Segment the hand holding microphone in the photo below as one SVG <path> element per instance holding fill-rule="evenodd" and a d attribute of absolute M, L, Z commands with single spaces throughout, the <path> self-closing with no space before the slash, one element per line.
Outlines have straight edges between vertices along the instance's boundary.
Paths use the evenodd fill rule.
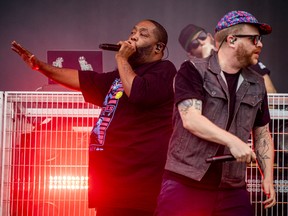
<path fill-rule="evenodd" d="M 119 51 L 121 47 L 122 46 L 117 44 L 113 44 L 103 43 L 105 44 L 100 44 L 99 47 L 101 49 L 111 51 Z"/>
<path fill-rule="evenodd" d="M 222 155 L 210 157 L 206 159 L 207 164 L 208 163 L 217 162 L 234 161 L 236 160 L 240 162 L 241 162 L 241 160 L 240 159 L 236 159 L 232 154 L 225 154 L 227 155 Z M 246 162 L 247 163 L 251 163 L 251 162 L 256 160 L 256 156 L 254 152 L 253 152 L 252 156 L 248 158 L 250 158 L 249 160 L 245 157 Z M 243 161 L 243 158 L 242 161 L 242 162 L 245 162 L 245 161 Z"/>
<path fill-rule="evenodd" d="M 113 44 L 107 43 L 99 44 L 99 48 L 105 50 L 111 51 L 115 51 L 118 52 L 122 46 L 122 50 L 126 52 L 133 53 L 135 52 L 137 48 L 136 49 L 135 41 L 134 43 L 128 40 L 126 41 L 119 41 L 119 43 L 117 44 Z"/>
<path fill-rule="evenodd" d="M 229 154 L 228 155 L 214 156 L 206 159 L 206 161 L 207 163 L 218 162 L 232 161 L 236 160 L 234 156 Z"/>

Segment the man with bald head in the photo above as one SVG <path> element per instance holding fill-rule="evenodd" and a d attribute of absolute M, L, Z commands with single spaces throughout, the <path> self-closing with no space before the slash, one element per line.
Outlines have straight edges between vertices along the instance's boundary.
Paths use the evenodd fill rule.
<path fill-rule="evenodd" d="M 79 71 L 72 69 L 57 68 L 42 62 L 16 42 L 12 42 L 12 49 L 19 54 L 26 63 L 33 69 L 42 73 L 51 79 L 69 88 L 81 91 L 86 101 L 101 106 L 102 110 L 98 120 L 91 132 L 89 151 L 89 208 L 96 208 L 97 216 L 152 216 L 156 205 L 157 196 L 159 192 L 167 153 L 168 143 L 172 130 L 173 90 L 173 79 L 176 72 L 175 66 L 169 60 L 162 60 L 164 52 L 168 39 L 167 33 L 163 26 L 153 20 L 142 20 L 133 27 L 127 40 L 117 43 L 122 46 L 115 56 L 117 67 L 115 71 L 100 74 L 90 71 Z"/>

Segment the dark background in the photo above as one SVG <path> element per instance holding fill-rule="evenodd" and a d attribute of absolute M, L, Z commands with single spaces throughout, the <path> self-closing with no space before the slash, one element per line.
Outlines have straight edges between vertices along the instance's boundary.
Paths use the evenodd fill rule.
<path fill-rule="evenodd" d="M 47 78 L 40 74 L 29 69 L 11 49 L 10 42 L 15 40 L 32 52 L 39 58 L 46 61 L 47 50 L 97 50 L 100 43 L 116 43 L 120 40 L 126 40 L 133 26 L 139 21 L 146 18 L 153 19 L 161 23 L 167 29 L 169 36 L 168 46 L 169 50 L 168 59 L 172 61 L 178 69 L 180 65 L 186 58 L 186 54 L 178 42 L 178 35 L 182 28 L 188 24 L 193 23 L 204 27 L 212 33 L 216 24 L 223 15 L 232 10 L 245 10 L 251 13 L 261 22 L 265 22 L 271 25 L 273 29 L 272 34 L 264 37 L 264 47 L 260 57 L 262 61 L 271 71 L 271 77 L 278 91 L 282 93 L 288 92 L 287 80 L 288 76 L 285 62 L 288 55 L 288 45 L 287 41 L 288 35 L 288 14 L 285 0 L 172 0 L 146 0 L 142 1 L 134 0 L 9 0 L 1 0 L 0 9 L 0 91 L 33 91 L 48 83 Z M 109 71 L 115 68 L 114 52 L 103 51 L 103 61 L 104 71 Z"/>

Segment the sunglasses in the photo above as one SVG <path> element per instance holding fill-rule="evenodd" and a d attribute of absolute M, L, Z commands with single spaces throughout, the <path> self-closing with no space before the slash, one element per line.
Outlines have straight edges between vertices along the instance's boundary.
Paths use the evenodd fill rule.
<path fill-rule="evenodd" d="M 203 31 L 198 35 L 198 37 L 191 41 L 188 47 L 189 50 L 193 49 L 197 49 L 198 48 L 200 44 L 199 40 L 203 40 L 202 41 L 206 39 L 207 37 L 207 33 Z"/>
<path fill-rule="evenodd" d="M 250 39 L 255 46 L 257 45 L 259 41 L 262 42 L 262 36 L 260 35 L 232 35 L 235 37 L 241 38 L 245 38 L 245 37 Z"/>

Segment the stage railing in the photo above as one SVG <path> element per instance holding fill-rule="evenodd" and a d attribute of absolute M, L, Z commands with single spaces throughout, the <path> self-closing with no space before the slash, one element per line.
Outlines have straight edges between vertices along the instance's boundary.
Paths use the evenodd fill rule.
<path fill-rule="evenodd" d="M 33 215 L 86 216 L 95 215 L 94 209 L 89 209 L 87 202 L 87 188 L 88 140 L 91 129 L 100 113 L 100 108 L 84 102 L 81 92 L 0 92 L 0 136 L 1 144 L 0 161 L 1 165 L 0 176 L 0 216 L 29 216 Z M 277 205 L 269 210 L 265 210 L 262 201 L 266 198 L 261 189 L 261 177 L 256 164 L 251 164 L 247 169 L 246 181 L 251 200 L 257 216 L 287 216 L 288 202 L 288 125 L 288 94 L 272 94 L 268 96 L 271 118 L 270 128 L 275 146 L 274 183 L 277 194 Z"/>

